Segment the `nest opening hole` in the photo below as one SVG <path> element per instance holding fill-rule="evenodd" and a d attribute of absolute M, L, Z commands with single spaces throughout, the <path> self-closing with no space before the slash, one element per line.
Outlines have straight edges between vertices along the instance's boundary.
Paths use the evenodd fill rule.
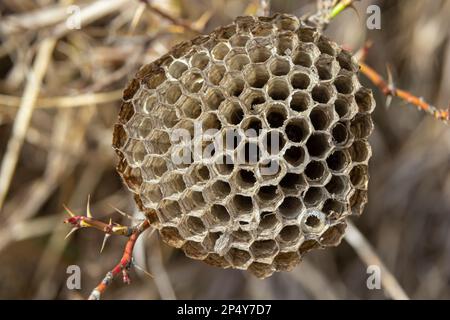
<path fill-rule="evenodd" d="M 305 174 L 307 178 L 313 181 L 314 181 L 318 180 L 324 176 L 326 170 L 324 164 L 321 162 L 316 161 L 312 161 L 306 166 L 305 170 Z"/>
<path fill-rule="evenodd" d="M 304 73 L 300 72 L 293 74 L 291 78 L 291 84 L 294 89 L 298 89 L 303 90 L 308 88 L 311 82 L 310 80 L 310 76 Z"/>
<path fill-rule="evenodd" d="M 289 87 L 287 82 L 284 80 L 278 79 L 276 79 L 269 83 L 268 89 L 268 93 L 270 97 L 274 100 L 283 100 L 287 99 L 290 93 Z"/>
<path fill-rule="evenodd" d="M 280 238 L 285 242 L 291 242 L 295 241 L 299 238 L 300 234 L 300 230 L 298 226 L 292 225 L 287 225 L 289 226 L 285 226 L 280 232 Z"/>
<path fill-rule="evenodd" d="M 348 132 L 347 128 L 344 124 L 340 123 L 337 123 L 332 130 L 332 134 L 333 142 L 337 145 L 341 145 L 346 143 L 348 139 Z"/>
<path fill-rule="evenodd" d="M 277 186 L 271 185 L 261 186 L 258 192 L 258 197 L 263 201 L 270 201 L 276 198 L 278 194 L 278 190 Z"/>
<path fill-rule="evenodd" d="M 310 115 L 310 119 L 314 129 L 319 130 L 324 130 L 329 126 L 330 120 L 329 116 L 326 111 L 320 108 L 316 108 L 311 111 Z"/>
<path fill-rule="evenodd" d="M 291 165 L 295 167 L 299 166 L 304 163 L 305 157 L 305 152 L 303 148 L 298 146 L 292 146 L 288 149 L 287 149 L 284 155 L 284 159 Z"/>
<path fill-rule="evenodd" d="M 330 147 L 328 139 L 328 136 L 322 133 L 314 133 L 308 140 L 306 145 L 309 153 L 312 157 L 322 157 L 328 150 L 329 152 Z"/>
<path fill-rule="evenodd" d="M 255 184 L 256 182 L 256 178 L 253 172 L 248 170 L 242 169 L 240 170 L 239 171 L 237 177 L 237 181 L 236 181 L 239 186 L 246 189 L 248 188 L 252 188 Z"/>
<path fill-rule="evenodd" d="M 281 215 L 285 218 L 289 219 L 296 218 L 300 213 L 303 208 L 303 205 L 300 199 L 296 197 L 286 197 L 283 201 L 279 208 L 279 211 Z"/>
<path fill-rule="evenodd" d="M 253 207 L 252 198 L 247 196 L 239 195 L 235 195 L 233 199 L 233 203 L 235 207 L 240 214 L 250 213 L 253 209 Z"/>
<path fill-rule="evenodd" d="M 258 63 L 265 62 L 271 55 L 271 53 L 269 49 L 265 47 L 254 47 L 256 48 L 252 48 L 249 53 L 250 58 L 253 63 Z"/>
<path fill-rule="evenodd" d="M 318 204 L 322 199 L 324 195 L 322 188 L 318 187 L 310 187 L 305 194 L 304 197 L 305 204 L 308 206 L 314 206 Z"/>
<path fill-rule="evenodd" d="M 288 61 L 284 59 L 277 59 L 273 61 L 270 66 L 271 73 L 276 76 L 282 76 L 288 74 L 290 70 L 290 65 Z"/>
<path fill-rule="evenodd" d="M 254 88 L 262 88 L 268 81 L 270 76 L 269 73 L 264 65 L 259 64 L 257 65 L 252 65 L 250 70 L 247 75 L 247 80 L 250 86 Z"/>
<path fill-rule="evenodd" d="M 290 104 L 290 108 L 295 111 L 298 112 L 303 112 L 307 110 L 310 104 L 310 99 L 309 95 L 305 92 L 295 92 L 292 96 Z"/>
<path fill-rule="evenodd" d="M 339 151 L 336 151 L 327 158 L 327 162 L 328 168 L 332 170 L 337 172 L 345 169 L 349 163 L 349 160 L 344 151 L 343 151 L 337 150 Z"/>
<path fill-rule="evenodd" d="M 319 103 L 325 104 L 328 103 L 331 98 L 331 91 L 327 86 L 321 85 L 317 85 L 319 86 L 314 87 L 312 91 L 312 96 L 313 100 Z"/>

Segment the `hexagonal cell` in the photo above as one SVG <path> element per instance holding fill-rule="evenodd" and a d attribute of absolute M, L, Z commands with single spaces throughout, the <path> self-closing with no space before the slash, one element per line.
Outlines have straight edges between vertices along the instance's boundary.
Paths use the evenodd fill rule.
<path fill-rule="evenodd" d="M 339 63 L 340 67 L 346 70 L 353 72 L 357 72 L 359 68 L 359 66 L 355 59 L 351 53 L 345 50 L 341 50 L 341 51 L 337 56 L 337 58 L 336 58 Z"/>
<path fill-rule="evenodd" d="M 230 38 L 230 43 L 232 47 L 245 47 L 249 39 L 250 39 L 249 36 L 240 34 L 237 34 Z"/>
<path fill-rule="evenodd" d="M 168 222 L 180 217 L 181 217 L 182 213 L 181 208 L 179 204 L 176 200 L 163 199 L 160 203 L 158 213 L 160 213 L 160 220 L 164 222 Z"/>
<path fill-rule="evenodd" d="M 166 153 L 169 149 L 171 145 L 170 138 L 167 132 L 159 130 L 158 131 L 157 129 L 152 131 L 146 142 L 146 145 L 151 153 L 159 154 L 161 155 Z"/>
<path fill-rule="evenodd" d="M 300 47 L 295 50 L 294 50 L 292 58 L 294 64 L 300 66 L 307 68 L 309 68 L 312 66 L 314 59 L 313 55 L 308 51 L 304 50 L 304 47 Z"/>
<path fill-rule="evenodd" d="M 301 232 L 299 227 L 296 225 L 288 225 L 284 227 L 283 227 L 280 232 L 278 236 L 280 241 L 282 244 L 282 248 L 287 246 L 296 244 L 299 240 L 301 236 Z"/>
<path fill-rule="evenodd" d="M 209 63 L 210 59 L 207 52 L 196 52 L 191 58 L 191 63 L 192 67 L 199 68 L 197 69 L 203 70 L 206 68 Z"/>
<path fill-rule="evenodd" d="M 331 56 L 335 56 L 338 48 L 337 45 L 330 41 L 329 39 L 324 36 L 320 36 L 319 40 L 317 42 L 317 46 L 319 49 L 321 53 L 326 54 Z"/>
<path fill-rule="evenodd" d="M 310 129 L 308 124 L 305 119 L 301 118 L 291 118 L 286 125 L 285 130 L 286 135 L 289 140 L 295 143 L 299 143 L 302 142 L 307 139 L 310 133 Z"/>
<path fill-rule="evenodd" d="M 219 115 L 220 115 L 225 118 L 225 120 L 228 124 L 233 125 L 237 125 L 243 120 L 244 116 L 244 112 L 238 101 L 227 100 L 227 101 L 220 106 L 219 111 Z"/>
<path fill-rule="evenodd" d="M 359 112 L 364 113 L 371 113 L 375 107 L 375 101 L 373 97 L 372 91 L 368 88 L 362 87 L 356 92 L 355 97 L 359 110 Z"/>
<path fill-rule="evenodd" d="M 213 135 L 219 130 L 223 127 L 216 113 L 210 112 L 203 114 L 202 117 L 202 126 L 203 134 L 208 134 L 208 130 Z"/>
<path fill-rule="evenodd" d="M 322 235 L 320 239 L 320 243 L 324 246 L 337 246 L 341 241 L 344 235 L 346 227 L 346 223 L 340 223 L 335 225 L 328 228 Z"/>
<path fill-rule="evenodd" d="M 180 201 L 180 204 L 185 213 L 190 213 L 198 210 L 202 211 L 205 207 L 206 206 L 206 202 L 203 196 L 202 192 L 190 190 L 188 190 L 183 196 Z"/>
<path fill-rule="evenodd" d="M 248 49 L 248 53 L 250 58 L 253 63 L 259 63 L 267 61 L 271 56 L 271 52 L 270 51 L 267 47 L 261 46 L 254 46 Z"/>
<path fill-rule="evenodd" d="M 257 89 L 248 89 L 244 91 L 242 99 L 244 103 L 244 104 L 248 109 L 252 111 L 256 109 L 258 105 L 265 103 L 266 99 L 266 97 L 264 91 Z"/>
<path fill-rule="evenodd" d="M 177 228 L 170 226 L 165 226 L 160 229 L 159 232 L 164 242 L 173 247 L 178 248 L 182 247 L 182 245 L 186 242 L 180 234 Z"/>
<path fill-rule="evenodd" d="M 323 205 L 321 211 L 330 219 L 336 219 L 340 217 L 345 212 L 346 208 L 346 204 L 343 203 L 335 199 L 327 199 Z"/>
<path fill-rule="evenodd" d="M 261 156 L 261 152 L 257 142 L 244 142 L 246 143 L 240 145 L 238 150 L 237 153 L 237 163 L 240 164 L 257 164 Z"/>
<path fill-rule="evenodd" d="M 313 100 L 319 103 L 326 104 L 330 101 L 332 97 L 334 92 L 330 86 L 324 84 L 320 84 L 315 86 L 312 91 L 312 96 Z"/>
<path fill-rule="evenodd" d="M 304 197 L 304 201 L 305 205 L 309 208 L 311 207 L 318 206 L 321 202 L 325 200 L 326 192 L 323 188 L 319 187 L 310 187 L 305 193 Z"/>
<path fill-rule="evenodd" d="M 208 254 L 207 250 L 203 247 L 201 243 L 194 241 L 187 241 L 182 247 L 182 249 L 186 255 L 187 256 L 193 259 L 202 260 L 206 258 Z"/>
<path fill-rule="evenodd" d="M 265 159 L 258 164 L 258 172 L 260 181 L 265 181 L 265 183 L 278 183 L 284 175 L 287 170 L 285 164 L 277 159 Z"/>
<path fill-rule="evenodd" d="M 285 30 L 294 31 L 298 29 L 300 25 L 299 21 L 296 19 L 292 17 L 286 16 L 280 16 L 276 22 L 277 28 L 281 30 Z"/>
<path fill-rule="evenodd" d="M 209 170 L 207 166 L 202 164 L 196 164 L 191 166 L 190 166 L 188 170 L 184 176 L 186 183 L 190 186 L 195 185 L 199 185 L 204 184 L 208 182 L 210 178 L 210 174 Z"/>
<path fill-rule="evenodd" d="M 338 95 L 338 97 L 335 102 L 334 105 L 335 110 L 337 114 L 338 114 L 340 118 L 346 119 L 351 115 L 352 111 L 352 109 L 356 108 L 355 102 L 354 102 L 352 98 L 340 95 Z"/>
<path fill-rule="evenodd" d="M 162 199 L 163 196 L 159 187 L 157 184 L 147 183 L 143 183 L 141 186 L 141 190 L 140 195 L 143 201 L 143 204 L 147 207 L 153 207 L 157 205 Z"/>
<path fill-rule="evenodd" d="M 325 157 L 328 152 L 329 152 L 331 148 L 330 141 L 329 143 L 330 138 L 326 133 L 322 133 L 316 132 L 311 135 L 306 144 L 308 152 L 311 157 L 320 158 L 321 158 Z"/>
<path fill-rule="evenodd" d="M 204 100 L 209 110 L 217 110 L 221 104 L 225 99 L 224 95 L 222 93 L 219 89 L 211 88 L 209 88 L 204 96 Z"/>
<path fill-rule="evenodd" d="M 183 217 L 183 221 L 182 224 L 185 229 L 186 232 L 191 235 L 198 235 L 203 234 L 206 230 L 206 228 L 204 224 L 200 218 L 195 216 L 186 216 L 188 217 Z"/>
<path fill-rule="evenodd" d="M 368 138 L 372 132 L 374 127 L 373 122 L 369 114 L 357 114 L 351 123 L 351 131 L 354 136 L 355 136 L 355 139 L 361 139 Z"/>
<path fill-rule="evenodd" d="M 227 43 L 223 42 L 219 42 L 213 49 L 211 53 L 213 58 L 217 60 L 223 60 L 230 50 Z"/>
<path fill-rule="evenodd" d="M 134 192 L 137 193 L 139 192 L 139 189 L 142 183 L 142 176 L 141 171 L 139 167 L 135 168 L 132 167 L 128 165 L 126 160 L 122 159 L 119 163 L 117 168 L 118 172 L 120 172 L 123 179 L 129 189 Z"/>
<path fill-rule="evenodd" d="M 309 240 L 304 241 L 300 246 L 298 251 L 300 255 L 301 256 L 310 251 L 321 247 L 320 243 L 313 239 L 309 239 Z"/>
<path fill-rule="evenodd" d="M 290 82 L 293 88 L 303 90 L 308 89 L 311 83 L 311 76 L 308 74 L 304 72 L 294 72 L 290 77 Z"/>
<path fill-rule="evenodd" d="M 162 177 L 161 181 L 160 179 L 160 185 L 163 193 L 165 197 L 168 197 L 173 194 L 183 192 L 186 188 L 185 182 L 184 182 L 182 174 L 172 172 Z"/>
<path fill-rule="evenodd" d="M 275 76 L 280 76 L 287 75 L 290 71 L 290 64 L 288 60 L 287 59 L 279 58 L 275 58 L 270 64 L 270 69 L 271 73 Z"/>
<path fill-rule="evenodd" d="M 371 150 L 370 146 L 367 141 L 361 140 L 356 140 L 358 141 L 354 141 L 352 145 L 348 150 L 351 157 L 352 161 L 357 162 L 367 162 L 371 155 Z"/>
<path fill-rule="evenodd" d="M 316 62 L 315 65 L 316 66 L 320 81 L 321 80 L 329 80 L 334 79 L 334 78 L 337 74 L 339 71 L 339 66 L 334 57 L 332 57 L 326 54 L 322 54 Z"/>
<path fill-rule="evenodd" d="M 241 128 L 244 133 L 247 137 L 258 137 L 261 132 L 262 128 L 262 124 L 261 120 L 257 117 L 256 116 L 252 116 L 250 117 L 246 117 L 242 123 Z"/>
<path fill-rule="evenodd" d="M 235 248 L 232 248 L 228 251 L 227 256 L 228 260 L 231 262 L 234 267 L 238 268 L 242 268 L 247 266 L 251 261 L 251 255 L 246 251 L 239 249 Z"/>
<path fill-rule="evenodd" d="M 308 234 L 313 233 L 320 233 L 325 228 L 326 224 L 326 217 L 323 212 L 320 211 L 316 209 L 309 209 L 303 216 L 301 220 L 301 226 L 303 231 Z"/>
<path fill-rule="evenodd" d="M 219 85 L 219 84 L 222 80 L 226 72 L 226 69 L 224 65 L 218 64 L 215 64 L 211 65 L 207 73 L 208 74 L 208 78 L 211 83 L 215 85 Z"/>
<path fill-rule="evenodd" d="M 322 184 L 327 178 L 329 174 L 325 165 L 322 161 L 310 161 L 306 167 L 304 172 L 307 179 L 310 183 L 318 184 Z"/>
<path fill-rule="evenodd" d="M 328 168 L 334 172 L 341 172 L 345 171 L 348 167 L 350 163 L 350 156 L 346 150 L 336 150 L 326 159 Z"/>
<path fill-rule="evenodd" d="M 350 206 L 352 213 L 353 214 L 358 215 L 362 214 L 364 207 L 368 200 L 368 194 L 367 190 L 356 189 L 355 192 L 350 199 Z"/>
<path fill-rule="evenodd" d="M 245 83 L 244 79 L 240 76 L 240 73 L 232 72 L 234 73 L 227 73 L 225 77 L 222 79 L 221 84 L 220 84 L 222 88 L 225 88 L 230 96 L 234 96 L 238 97 L 243 91 L 245 87 Z"/>
<path fill-rule="evenodd" d="M 256 178 L 254 172 L 251 171 L 246 169 L 239 169 L 239 170 L 235 172 L 235 173 L 231 179 L 233 183 L 239 190 L 243 190 L 250 189 L 254 187 L 256 182 Z"/>
<path fill-rule="evenodd" d="M 298 195 L 300 190 L 301 191 L 305 190 L 307 186 L 307 182 L 302 174 L 288 172 L 283 178 L 280 182 L 280 186 L 285 194 L 288 195 Z"/>
<path fill-rule="evenodd" d="M 338 93 L 345 94 L 352 94 L 354 90 L 354 83 L 353 74 L 351 73 L 347 73 L 341 72 L 341 73 L 334 81 L 334 85 Z"/>
<path fill-rule="evenodd" d="M 300 257 L 298 253 L 296 252 L 281 252 L 275 257 L 274 261 L 274 265 L 277 271 L 291 271 L 301 262 Z"/>
<path fill-rule="evenodd" d="M 300 146 L 291 146 L 286 150 L 284 154 L 284 158 L 290 166 L 295 167 L 299 167 L 306 163 L 305 158 L 306 158 L 306 154 L 304 149 Z"/>
<path fill-rule="evenodd" d="M 270 106 L 266 112 L 265 115 L 266 120 L 270 128 L 278 128 L 282 127 L 287 118 L 288 114 L 286 109 L 284 105 L 282 104 L 275 103 Z"/>
<path fill-rule="evenodd" d="M 224 199 L 230 194 L 231 190 L 231 188 L 228 182 L 221 180 L 217 180 L 209 185 L 204 191 L 204 193 L 205 197 L 211 201 L 219 201 Z"/>
<path fill-rule="evenodd" d="M 192 93 L 196 93 L 200 91 L 202 88 L 205 82 L 201 73 L 197 71 L 188 71 L 183 77 L 183 83 L 186 89 L 187 90 Z"/>
<path fill-rule="evenodd" d="M 169 104 L 175 104 L 181 96 L 182 94 L 181 88 L 180 88 L 179 84 L 174 82 L 174 83 L 169 84 L 164 92 L 164 101 Z"/>
<path fill-rule="evenodd" d="M 299 40 L 303 42 L 310 43 L 315 42 L 319 36 L 319 35 L 316 29 L 314 28 L 301 26 L 297 31 L 297 33 Z"/>
<path fill-rule="evenodd" d="M 212 228 L 220 226 L 225 226 L 229 223 L 230 219 L 230 215 L 226 207 L 220 204 L 213 204 L 206 212 L 204 218 L 206 223 Z"/>
<path fill-rule="evenodd" d="M 299 216 L 299 214 L 303 211 L 304 207 L 303 203 L 302 202 L 298 197 L 294 197 L 288 196 L 289 197 L 285 197 L 278 209 L 279 212 L 284 219 L 294 219 Z"/>
<path fill-rule="evenodd" d="M 293 33 L 291 32 L 286 32 L 284 33 L 279 35 L 277 40 L 276 43 L 277 53 L 282 56 L 289 56 L 295 46 L 295 40 L 296 40 Z"/>
<path fill-rule="evenodd" d="M 273 266 L 270 264 L 261 263 L 257 262 L 253 262 L 248 268 L 248 272 L 249 271 L 257 277 L 263 279 L 268 277 L 272 275 L 274 271 Z"/>
<path fill-rule="evenodd" d="M 216 170 L 220 175 L 227 176 L 231 174 L 234 169 L 234 165 L 233 156 L 229 154 L 224 154 L 220 156 L 219 156 L 216 161 L 215 160 L 214 166 Z"/>
<path fill-rule="evenodd" d="M 253 202 L 251 197 L 238 194 L 233 196 L 231 201 L 229 204 L 229 211 L 233 216 L 238 217 L 247 215 L 252 213 L 253 209 L 254 209 Z"/>
<path fill-rule="evenodd" d="M 246 68 L 244 72 L 244 76 L 247 82 L 251 87 L 256 88 L 263 88 L 268 81 L 270 77 L 270 75 L 265 65 L 263 64 L 251 64 Z"/>
<path fill-rule="evenodd" d="M 178 60 L 176 60 L 172 62 L 168 69 L 169 74 L 174 78 L 177 79 L 179 79 L 186 70 L 187 72 L 188 66 L 185 62 Z"/>
<path fill-rule="evenodd" d="M 160 156 L 147 156 L 142 166 L 142 171 L 144 180 L 151 180 L 159 178 L 168 170 L 166 162 L 164 158 Z"/>
<path fill-rule="evenodd" d="M 123 152 L 126 156 L 131 166 L 140 166 L 144 160 L 146 153 L 145 147 L 143 142 L 140 140 L 133 139 L 129 139 L 123 149 Z"/>
<path fill-rule="evenodd" d="M 276 205 L 282 200 L 283 196 L 283 195 L 280 189 L 275 185 L 263 185 L 265 186 L 260 186 L 260 187 L 257 194 L 257 201 L 260 208 L 272 209 L 275 210 Z"/>
<path fill-rule="evenodd" d="M 275 155 L 279 153 L 284 147 L 286 143 L 286 141 L 282 132 L 277 130 L 270 130 L 263 136 L 262 143 L 262 149 L 269 155 Z"/>
<path fill-rule="evenodd" d="M 243 140 L 243 137 L 240 131 L 241 130 L 231 129 L 225 129 L 222 134 L 223 140 L 223 146 L 228 150 L 236 150 Z"/>
<path fill-rule="evenodd" d="M 145 84 L 148 89 L 155 89 L 161 85 L 167 80 L 166 75 L 164 71 L 160 71 L 160 72 L 155 73 L 146 79 L 145 80 Z"/>
<path fill-rule="evenodd" d="M 369 176 L 368 169 L 367 165 L 355 165 L 350 172 L 350 180 L 352 184 L 355 188 L 366 188 L 367 186 Z"/>
<path fill-rule="evenodd" d="M 275 230 L 281 227 L 281 223 L 280 221 L 274 213 L 270 212 L 262 212 L 261 215 L 260 222 L 258 226 L 257 232 L 259 238 L 264 237 L 273 237 Z"/>
<path fill-rule="evenodd" d="M 338 122 L 332 127 L 331 132 L 333 144 L 336 146 L 345 146 L 349 140 L 349 130 L 345 124 L 341 122 Z"/>
<path fill-rule="evenodd" d="M 327 130 L 333 120 L 334 117 L 333 110 L 329 107 L 325 105 L 320 105 L 318 106 L 313 108 L 309 116 L 309 117 L 313 126 L 315 130 Z"/>
<path fill-rule="evenodd" d="M 268 84 L 268 95 L 274 100 L 285 100 L 289 97 L 290 93 L 289 85 L 287 81 L 284 79 L 279 78 L 275 78 L 275 79 L 270 80 Z"/>
<path fill-rule="evenodd" d="M 180 104 L 180 110 L 183 116 L 188 118 L 195 119 L 199 117 L 202 111 L 202 105 L 201 101 L 195 98 L 189 97 L 185 97 L 181 103 Z"/>
<path fill-rule="evenodd" d="M 241 230 L 243 229 L 239 229 L 235 231 L 232 234 L 233 243 L 236 245 L 240 245 L 239 244 L 247 246 L 252 240 L 253 238 L 251 234 L 247 231 Z"/>
<path fill-rule="evenodd" d="M 305 111 L 312 106 L 312 103 L 311 98 L 309 93 L 302 91 L 297 91 L 293 93 L 289 99 L 289 105 L 292 110 L 300 113 Z"/>
<path fill-rule="evenodd" d="M 259 240 L 254 242 L 253 242 L 251 246 L 250 247 L 252 254 L 257 260 L 266 259 L 270 259 L 274 257 L 274 255 L 276 255 L 278 251 L 278 246 L 275 240 Z"/>
<path fill-rule="evenodd" d="M 345 199 L 347 195 L 350 190 L 350 184 L 347 177 L 343 176 L 333 175 L 330 181 L 327 183 L 326 188 L 329 194 L 334 197 L 341 198 Z"/>
<path fill-rule="evenodd" d="M 230 70 L 237 71 L 241 71 L 246 65 L 250 63 L 250 60 L 247 54 L 245 54 L 245 50 L 238 50 L 240 51 L 231 52 L 232 56 L 228 58 L 226 62 Z"/>
<path fill-rule="evenodd" d="M 207 257 L 204 260 L 204 262 L 212 266 L 218 267 L 221 268 L 227 268 L 231 265 L 230 264 L 224 257 L 219 255 L 215 253 L 209 253 Z"/>

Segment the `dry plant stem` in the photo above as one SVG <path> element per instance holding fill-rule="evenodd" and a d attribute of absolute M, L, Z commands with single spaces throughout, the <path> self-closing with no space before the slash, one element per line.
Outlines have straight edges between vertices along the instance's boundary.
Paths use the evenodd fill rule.
<path fill-rule="evenodd" d="M 149 0 L 141 0 L 141 2 L 145 3 L 148 9 L 153 12 L 176 25 L 181 27 L 193 33 L 197 34 L 201 34 L 201 32 L 193 27 L 190 23 L 181 19 L 171 16 L 170 14 L 151 4 Z"/>
<path fill-rule="evenodd" d="M 132 259 L 133 249 L 137 239 L 142 233 L 144 231 L 150 227 L 150 224 L 148 220 L 146 220 L 138 225 L 130 236 L 125 248 L 123 255 L 119 263 L 110 271 L 106 275 L 101 282 L 92 292 L 89 297 L 89 300 L 99 300 L 101 296 L 105 291 L 115 277 L 121 273 L 122 273 L 123 277 L 123 281 L 126 283 L 131 283 L 128 275 L 128 271 L 132 263 Z"/>
<path fill-rule="evenodd" d="M 19 156 L 31 118 L 32 114 L 41 86 L 45 74 L 54 48 L 56 43 L 56 38 L 50 37 L 43 40 L 39 47 L 33 68 L 29 76 L 17 115 L 14 124 L 11 138 L 8 143 L 6 153 L 3 159 L 0 171 L 0 211 L 3 206 L 7 194 L 9 189 Z"/>
<path fill-rule="evenodd" d="M 391 272 L 387 268 L 378 256 L 367 240 L 362 234 L 354 225 L 351 221 L 347 221 L 347 231 L 344 238 L 347 242 L 357 253 L 367 266 L 375 265 L 379 267 L 381 271 L 381 282 L 384 289 L 391 298 L 397 300 L 409 300 L 407 295 Z"/>
<path fill-rule="evenodd" d="M 450 108 L 447 110 L 442 110 L 435 107 L 426 102 L 421 98 L 417 97 L 411 93 L 402 89 L 398 89 L 393 86 L 386 81 L 373 69 L 364 63 L 360 61 L 361 72 L 382 91 L 383 94 L 387 96 L 397 97 L 417 107 L 421 110 L 432 116 L 437 119 L 443 121 L 447 123 L 450 119 Z"/>
<path fill-rule="evenodd" d="M 35 105 L 35 109 L 60 108 L 70 108 L 83 106 L 87 106 L 95 104 L 104 104 L 113 102 L 121 100 L 122 94 L 122 90 L 114 90 L 114 91 L 94 93 L 90 93 L 82 94 L 74 96 L 65 96 L 45 97 L 37 98 Z M 0 107 L 10 107 L 17 108 L 20 106 L 21 98 L 16 96 L 4 95 L 0 94 Z"/>

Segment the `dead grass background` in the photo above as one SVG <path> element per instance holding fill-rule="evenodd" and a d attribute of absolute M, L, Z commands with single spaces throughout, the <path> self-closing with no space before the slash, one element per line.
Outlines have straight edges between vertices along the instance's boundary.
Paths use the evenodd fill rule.
<path fill-rule="evenodd" d="M 177 42 L 195 36 L 191 29 L 207 31 L 233 20 L 237 15 L 255 13 L 257 1 L 223 0 L 191 0 L 153 1 L 152 5 L 177 18 L 178 25 L 137 1 L 109 0 L 107 6 L 100 7 L 82 17 L 88 21 L 80 30 L 68 30 L 65 25 L 68 5 L 99 5 L 99 1 L 38 0 L 3 0 L 0 4 L 0 159 L 5 163 L 8 143 L 16 140 L 17 162 L 0 214 L 0 298 L 76 299 L 88 296 L 89 292 L 120 257 L 125 239 L 112 237 L 102 255 L 98 254 L 103 236 L 92 230 L 79 231 L 67 241 L 63 240 L 68 230 L 63 224 L 63 202 L 79 213 L 84 211 L 87 195 L 91 194 L 94 215 L 98 218 L 122 220 L 110 205 L 133 213 L 134 203 L 115 172 L 116 159 L 110 146 L 112 129 L 120 103 L 121 89 L 140 66 L 155 59 Z M 375 88 L 378 106 L 374 114 L 376 128 L 371 140 L 373 148 L 369 203 L 362 217 L 353 220 L 410 297 L 425 299 L 450 299 L 450 131 L 448 127 L 395 100 L 389 109 L 384 108 L 384 99 Z M 152 280 L 140 272 L 133 271 L 131 287 L 116 281 L 104 297 L 114 299 L 235 298 L 315 299 L 320 298 L 383 299 L 388 296 L 381 290 L 368 290 L 366 286 L 366 266 L 351 247 L 344 241 L 338 248 L 310 253 L 294 272 L 277 274 L 263 282 L 241 271 L 217 269 L 185 257 L 181 251 L 168 248 L 154 234 L 141 240 L 136 249 L 136 260 L 156 277 Z M 358 14 L 349 10 L 340 15 L 326 32 L 338 42 L 350 48 L 358 49 L 367 37 L 374 41 L 366 62 L 385 75 L 386 62 L 391 65 L 397 85 L 424 97 L 437 106 L 447 106 L 450 97 L 450 0 L 365 0 L 356 4 Z M 315 1 L 272 0 L 272 12 L 287 12 L 299 15 L 315 10 Z M 368 31 L 365 27 L 365 10 L 368 4 L 378 4 L 382 9 L 382 30 Z M 66 290 L 66 267 L 73 263 L 82 268 L 82 291 Z M 42 84 L 34 82 L 30 75 L 42 73 Z M 44 64 L 48 61 L 48 68 L 39 71 L 39 51 Z M 9 180 L 4 174 L 0 179 L 2 189 Z"/>

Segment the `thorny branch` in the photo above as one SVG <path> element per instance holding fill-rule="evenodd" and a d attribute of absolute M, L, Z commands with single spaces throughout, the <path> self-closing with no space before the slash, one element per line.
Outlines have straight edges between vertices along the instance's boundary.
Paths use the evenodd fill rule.
<path fill-rule="evenodd" d="M 91 293 L 88 300 L 99 300 L 101 296 L 112 282 L 117 275 L 122 274 L 123 282 L 128 284 L 130 283 L 129 270 L 133 264 L 133 251 L 136 241 L 143 232 L 150 227 L 150 222 L 146 219 L 135 226 L 129 227 L 114 223 L 110 220 L 108 224 L 93 218 L 90 208 L 88 198 L 88 202 L 86 212 L 86 216 L 79 215 L 75 215 L 70 209 L 66 208 L 67 212 L 71 216 L 63 222 L 73 225 L 71 230 L 66 237 L 70 235 L 77 230 L 83 228 L 94 228 L 106 234 L 102 245 L 101 252 L 103 249 L 106 241 L 110 235 L 118 235 L 125 236 L 129 238 L 125 247 L 121 260 L 112 270 L 108 272 L 102 280 Z"/>

